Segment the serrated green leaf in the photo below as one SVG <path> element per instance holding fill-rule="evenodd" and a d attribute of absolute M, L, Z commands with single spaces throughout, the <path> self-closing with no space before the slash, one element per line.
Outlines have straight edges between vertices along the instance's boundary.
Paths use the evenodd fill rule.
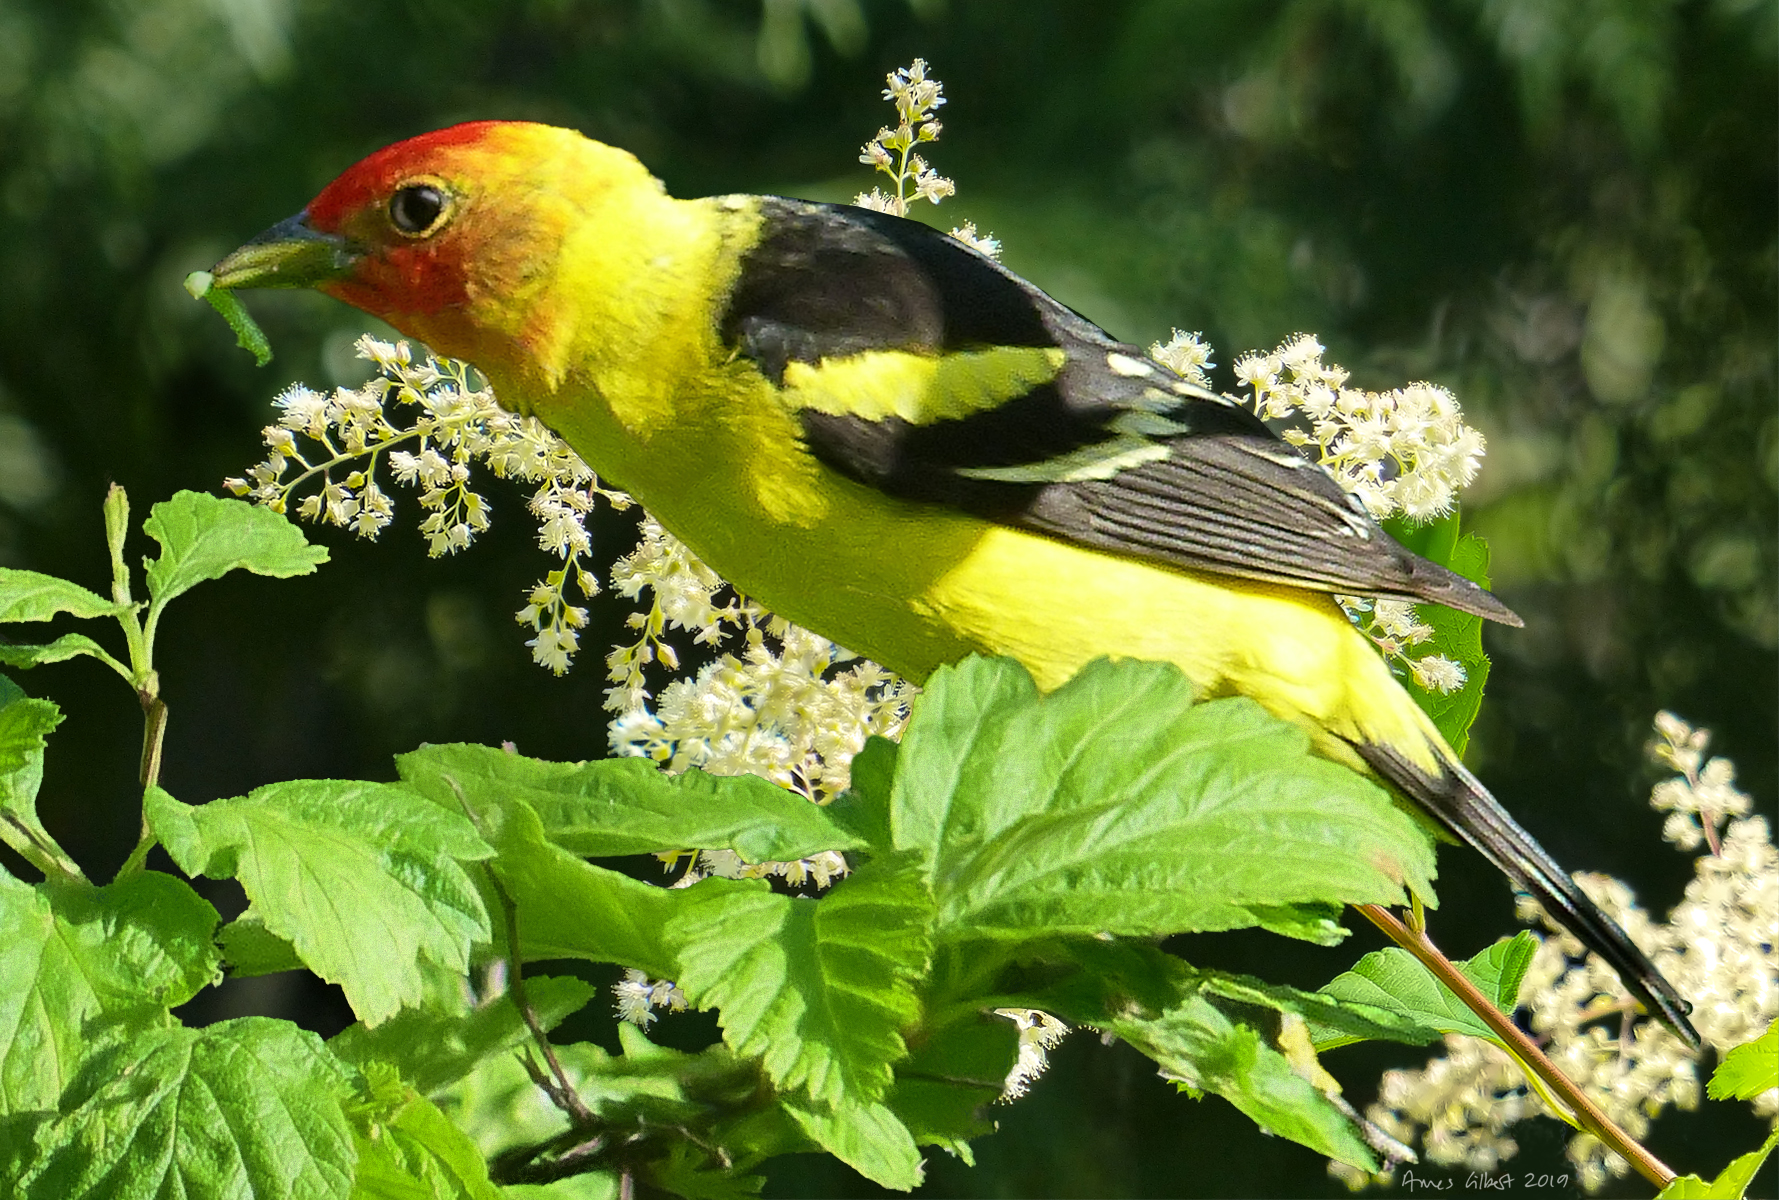
<path fill-rule="evenodd" d="M 1202 995 L 1195 995 L 1156 1018 L 1114 1017 L 1103 1026 L 1158 1063 L 1164 1075 L 1182 1086 L 1223 1096 L 1265 1131 L 1286 1137 L 1329 1157 L 1366 1170 L 1375 1170 L 1376 1160 L 1347 1117 L 1312 1084 L 1294 1072 L 1285 1056 L 1265 1042 L 1254 1028 L 1233 1021 Z"/>
<path fill-rule="evenodd" d="M 582 958 L 632 967 L 658 977 L 672 977 L 675 963 L 663 932 L 679 895 L 588 863 L 548 840 L 538 816 L 522 799 L 488 797 L 479 808 L 471 803 L 478 827 L 497 852 L 491 866 L 518 913 L 522 959 Z M 497 924 L 495 945 L 506 945 L 504 924 Z M 499 908 L 498 898 L 491 898 L 490 908 Z"/>
<path fill-rule="evenodd" d="M 1773 1022 L 1760 1037 L 1729 1050 L 1714 1071 L 1707 1088 L 1707 1095 L 1714 1100 L 1747 1100 L 1779 1086 L 1779 1022 Z"/>
<path fill-rule="evenodd" d="M 429 1100 L 397 1080 L 378 1088 L 376 1104 L 361 1115 L 355 1135 L 358 1160 L 351 1197 L 355 1200 L 500 1200 L 502 1193 L 489 1179 L 487 1163 L 474 1143 Z"/>
<path fill-rule="evenodd" d="M 359 1018 L 373 1025 L 421 998 L 421 958 L 462 973 L 467 970 L 471 945 L 490 940 L 488 917 L 479 894 L 461 864 L 493 854 L 464 816 L 439 808 L 400 786 L 353 781 L 301 780 L 268 785 L 246 796 L 188 808 L 157 787 L 145 799 L 145 815 L 166 849 L 187 874 L 239 879 L 265 929 L 291 943 L 310 970 L 342 987 Z"/>
<path fill-rule="evenodd" d="M 96 642 L 85 635 L 70 633 L 45 644 L 0 644 L 0 664 L 27 669 L 39 665 L 45 665 L 81 656 L 89 656 L 110 662 L 110 655 Z"/>
<path fill-rule="evenodd" d="M 1433 872 L 1431 836 L 1369 779 L 1310 754 L 1308 736 L 1242 697 L 1194 705 L 1191 683 L 1170 664 L 1096 661 L 1049 697 L 1040 697 L 1025 670 L 1010 660 L 973 659 L 935 673 L 919 700 L 897 757 L 892 816 L 896 845 L 918 851 L 929 864 L 940 911 L 940 938 L 1040 939 L 1105 932 L 1141 936 L 1262 925 L 1324 941 L 1329 931 L 1318 905 L 1403 902 L 1405 883 L 1427 896 Z"/>
<path fill-rule="evenodd" d="M 80 619 L 110 616 L 128 610 L 130 605 L 116 603 L 74 583 L 52 576 L 22 569 L 0 568 L 0 623 L 11 622 L 45 621 L 60 613 L 68 613 Z"/>
<path fill-rule="evenodd" d="M 27 697 L 10 685 L 0 697 L 0 818 L 0 839 L 42 866 L 45 857 L 59 864 L 70 877 L 79 877 L 79 869 L 45 829 L 37 816 L 35 800 L 41 785 L 47 736 L 63 721 L 60 709 L 51 701 Z"/>
<path fill-rule="evenodd" d="M 457 810 L 459 791 L 473 807 L 507 798 L 522 798 L 537 814 L 549 841 L 582 856 L 601 857 L 674 850 L 731 848 L 749 862 L 794 860 L 825 850 L 849 849 L 863 844 L 839 828 L 822 807 L 754 775 L 717 777 L 695 769 L 671 776 L 644 758 L 623 758 L 563 764 L 533 759 L 483 745 L 431 745 L 396 759 L 402 779 L 441 805 Z"/>
<path fill-rule="evenodd" d="M 328 559 L 327 548 L 310 544 L 295 523 L 265 507 L 190 491 L 180 491 L 169 500 L 155 504 L 143 529 L 162 546 L 161 556 L 145 562 L 149 590 L 157 609 L 201 582 L 214 580 L 238 568 L 277 579 L 309 574 Z"/>
<path fill-rule="evenodd" d="M 815 900 L 774 894 L 761 885 L 707 879 L 685 893 L 667 933 L 677 949 L 678 968 L 673 976 L 694 1006 L 719 1009 L 726 1042 L 740 1055 L 759 1058 L 780 1090 L 805 1090 L 818 1105 L 876 1102 L 890 1086 L 892 1064 L 907 1054 L 900 1031 L 920 1015 L 913 987 L 930 962 L 932 903 L 915 865 L 872 863 Z"/>
<path fill-rule="evenodd" d="M 1771 1153 L 1779 1144 L 1779 1131 L 1774 1131 L 1759 1149 L 1736 1158 L 1715 1180 L 1707 1181 L 1696 1175 L 1678 1176 L 1658 1193 L 1657 1200 L 1742 1200 Z"/>
<path fill-rule="evenodd" d="M 809 1138 L 861 1174 L 884 1187 L 907 1191 L 920 1185 L 924 1168 L 912 1133 L 884 1103 L 850 1104 L 823 1109 L 786 1099 L 784 1109 Z"/>
<path fill-rule="evenodd" d="M 356 1023 L 330 1040 L 330 1047 L 342 1060 L 362 1067 L 377 1060 L 392 1065 L 422 1094 L 431 1094 L 467 1074 L 482 1059 L 518 1048 L 531 1036 L 509 993 L 487 1003 L 442 1013 L 425 1007 L 406 1009 L 374 1028 Z M 573 978 L 526 977 L 526 996 L 541 1026 L 547 1031 L 586 1005 L 596 992 L 591 985 Z"/>
<path fill-rule="evenodd" d="M 217 978 L 217 954 L 211 938 L 219 917 L 214 909 L 182 881 L 158 872 L 144 872 L 105 887 L 71 884 L 30 886 L 0 872 L 0 1114 L 55 1107 L 64 1088 L 93 1053 L 111 1043 L 107 1030 L 133 1029 L 165 1018 L 166 1010 L 184 1002 Z"/>
<path fill-rule="evenodd" d="M 150 1030 L 84 1070 L 63 1099 L 62 1115 L 37 1130 L 37 1158 L 18 1188 L 23 1200 L 118 1200 L 164 1196 L 206 1200 L 264 1195 L 268 1181 L 281 1181 L 282 1195 L 344 1200 L 349 1195 L 356 1154 L 344 1104 L 352 1094 L 352 1078 L 314 1035 L 282 1021 L 254 1017 L 218 1023 L 199 1030 L 175 1027 Z"/>
<path fill-rule="evenodd" d="M 1409 953 L 1395 946 L 1367 954 L 1355 967 L 1320 989 L 1321 994 L 1340 1000 L 1373 1005 L 1396 1013 L 1431 1034 L 1463 1033 L 1500 1043 L 1493 1031 Z M 1523 931 L 1511 938 L 1502 940 L 1457 966 L 1501 1012 L 1511 1013 L 1516 1005 L 1518 990 L 1539 943 L 1531 933 Z M 1311 1018 L 1311 1040 L 1318 1052 L 1366 1039 L 1319 1024 Z"/>

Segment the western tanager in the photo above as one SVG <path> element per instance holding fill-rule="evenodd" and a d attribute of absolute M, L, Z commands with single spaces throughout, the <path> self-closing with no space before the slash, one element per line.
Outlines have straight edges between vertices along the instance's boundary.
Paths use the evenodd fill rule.
<path fill-rule="evenodd" d="M 1308 731 L 1320 753 L 1382 778 L 1479 851 L 1613 967 L 1638 999 L 1696 1045 L 1685 1002 L 1625 935 L 1473 778 L 1330 593 L 1431 601 L 1517 626 L 1519 618 L 1478 586 L 1401 548 L 1327 473 L 1242 408 L 1179 377 L 966 245 L 914 221 L 854 207 L 750 195 L 674 200 L 633 156 L 568 130 L 518 122 L 477 122 L 402 141 L 351 167 L 299 212 L 216 265 L 215 287 L 313 287 L 376 316 L 440 353 L 474 363 L 506 406 L 536 415 L 738 588 L 779 614 L 915 679 L 974 651 L 1015 657 L 1048 689 L 1101 655 L 1173 662 L 1209 697 L 1241 693 Z"/>

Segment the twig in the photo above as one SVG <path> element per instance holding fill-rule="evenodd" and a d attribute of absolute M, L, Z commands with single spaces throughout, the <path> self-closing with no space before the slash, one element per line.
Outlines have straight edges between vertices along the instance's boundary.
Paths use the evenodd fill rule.
<path fill-rule="evenodd" d="M 1570 1107 L 1581 1127 L 1623 1158 L 1658 1188 L 1663 1188 L 1675 1178 L 1675 1173 L 1608 1117 L 1549 1058 L 1436 947 L 1422 930 L 1411 930 L 1386 909 L 1376 904 L 1356 905 L 1361 913 L 1425 966 L 1493 1031 L 1523 1066 L 1535 1074 L 1548 1089 Z"/>
<path fill-rule="evenodd" d="M 526 1065 L 534 1080 L 556 1105 L 566 1113 L 576 1128 L 585 1130 L 598 1124 L 598 1120 L 582 1099 L 567 1075 L 526 995 L 520 952 L 518 914 L 516 905 L 492 868 L 486 870 L 494 890 L 500 899 L 505 916 L 508 970 L 508 988 L 512 999 L 549 1069 L 552 1078 L 546 1080 L 527 1056 Z"/>

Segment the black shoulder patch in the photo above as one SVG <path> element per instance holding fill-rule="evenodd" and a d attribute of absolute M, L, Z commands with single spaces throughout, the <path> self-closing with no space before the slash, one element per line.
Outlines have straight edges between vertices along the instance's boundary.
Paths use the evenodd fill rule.
<path fill-rule="evenodd" d="M 1044 305 L 1049 298 L 964 244 L 915 221 L 851 206 L 816 204 L 768 196 L 761 205 L 763 224 L 759 240 L 743 257 L 738 281 L 719 324 L 719 335 L 775 382 L 782 382 L 785 365 L 882 349 L 937 353 L 986 345 L 1054 346 L 1058 339 L 1046 327 Z"/>

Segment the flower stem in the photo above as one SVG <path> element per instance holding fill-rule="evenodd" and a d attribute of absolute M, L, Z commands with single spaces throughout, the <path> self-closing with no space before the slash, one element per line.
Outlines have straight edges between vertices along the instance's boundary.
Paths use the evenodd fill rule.
<path fill-rule="evenodd" d="M 1580 1127 L 1617 1153 L 1660 1190 L 1675 1178 L 1675 1172 L 1616 1124 L 1579 1089 L 1508 1016 L 1500 1011 L 1431 941 L 1423 930 L 1408 928 L 1384 907 L 1369 904 L 1356 906 L 1362 914 L 1426 967 L 1492 1030 L 1524 1068 L 1531 1072 L 1572 1110 Z"/>

